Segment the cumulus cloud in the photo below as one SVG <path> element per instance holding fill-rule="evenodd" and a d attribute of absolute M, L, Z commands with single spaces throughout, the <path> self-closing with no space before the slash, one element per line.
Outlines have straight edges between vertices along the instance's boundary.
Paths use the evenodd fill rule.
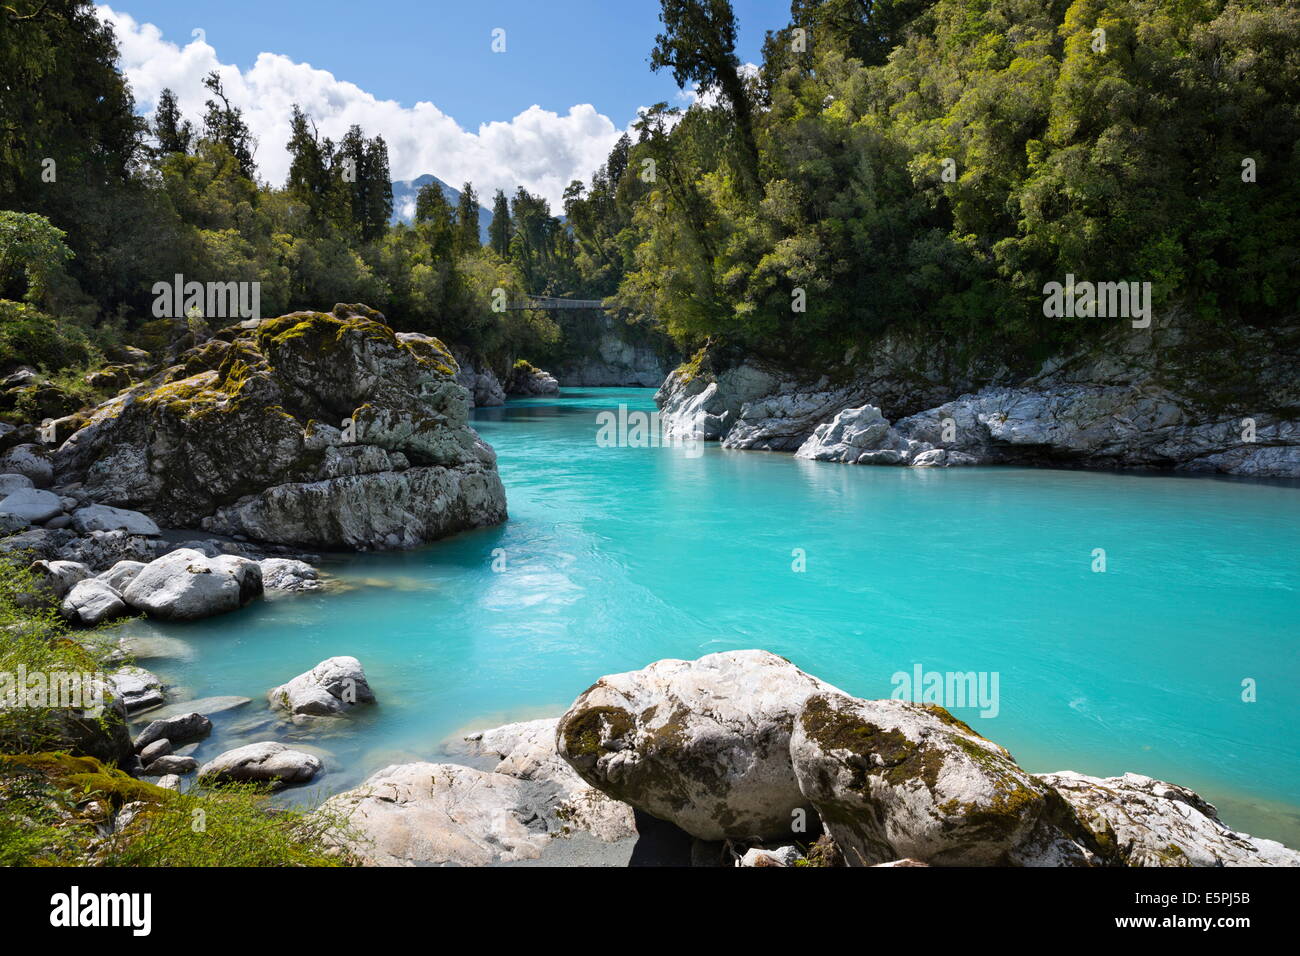
<path fill-rule="evenodd" d="M 183 47 L 164 39 L 159 28 L 101 4 L 97 13 L 115 27 L 121 53 L 120 64 L 141 109 L 151 113 L 164 87 L 172 89 L 184 114 L 197 124 L 209 96 L 201 81 L 212 70 L 218 71 L 231 104 L 240 107 L 259 145 L 255 158 L 262 178 L 276 185 L 284 183 L 290 159 L 283 145 L 288 141 L 291 106 L 296 103 L 311 116 L 320 134 L 338 141 L 354 123 L 369 136 L 382 135 L 388 146 L 393 180 L 409 180 L 430 172 L 454 187 L 471 180 L 485 203 L 498 187 L 510 193 L 519 185 L 546 198 L 558 212 L 564 188 L 574 179 L 586 180 L 604 161 L 623 130 L 589 104 L 574 105 L 563 115 L 533 105 L 509 120 L 482 124 L 477 131 L 466 130 L 431 102 L 421 101 L 408 108 L 393 100 L 383 100 L 328 72 L 274 53 L 262 52 L 247 72 L 221 61 L 200 30 Z"/>

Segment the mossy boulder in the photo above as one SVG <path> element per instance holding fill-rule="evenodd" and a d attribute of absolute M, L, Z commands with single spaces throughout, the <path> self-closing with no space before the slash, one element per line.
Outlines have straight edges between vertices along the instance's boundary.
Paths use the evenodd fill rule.
<path fill-rule="evenodd" d="M 65 752 L 42 752 L 30 754 L 0 755 L 0 773 L 35 776 L 84 798 L 105 800 L 115 809 L 134 802 L 161 804 L 174 799 L 176 795 L 171 791 L 134 778 L 94 757 L 72 755 Z"/>
<path fill-rule="evenodd" d="M 397 335 L 372 308 L 342 304 L 329 313 L 301 312 L 233 327 L 177 356 L 175 364 L 102 406 L 54 455 L 60 481 L 79 482 L 95 501 L 146 512 L 164 526 L 204 529 L 278 543 L 325 548 L 407 548 L 459 530 L 503 521 L 506 507 L 493 452 L 469 426 L 466 392 L 455 383 L 456 362 L 438 339 Z"/>
<path fill-rule="evenodd" d="M 984 738 L 940 707 L 896 700 L 860 700 L 837 693 L 810 695 L 796 721 L 789 747 L 801 792 L 815 807 L 849 865 L 873 865 L 907 857 L 934 865 L 1088 865 L 1109 862 L 1095 838 L 1052 787 L 1021 769 L 1004 748 Z"/>
<path fill-rule="evenodd" d="M 794 720 L 809 695 L 836 690 L 767 651 L 749 650 L 711 654 L 694 661 L 660 660 L 641 670 L 603 677 L 576 700 L 557 725 L 557 750 L 587 783 L 612 797 L 677 826 L 701 840 L 733 839 L 762 841 L 800 837 L 799 826 L 811 816 L 809 801 L 800 793 L 790 761 L 789 744 Z"/>

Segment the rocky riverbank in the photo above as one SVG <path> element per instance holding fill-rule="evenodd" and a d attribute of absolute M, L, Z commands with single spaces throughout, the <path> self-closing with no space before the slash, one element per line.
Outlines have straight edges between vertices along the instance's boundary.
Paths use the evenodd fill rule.
<path fill-rule="evenodd" d="M 606 859 L 598 845 L 621 847 L 620 860 L 663 856 L 663 845 L 677 844 L 677 861 L 708 865 L 1279 866 L 1300 865 L 1300 852 L 1235 831 L 1219 820 L 1215 808 L 1186 788 L 1131 773 L 1103 780 L 1066 771 L 1033 775 L 1019 767 L 1009 753 L 939 707 L 892 700 L 857 700 L 766 651 L 712 653 L 695 661 L 662 660 L 638 671 L 602 677 L 559 718 L 529 721 L 471 734 L 460 745 L 461 759 L 487 764 L 416 762 L 385 767 L 356 788 L 328 800 L 320 811 L 348 822 L 348 848 L 370 865 L 482 865 L 567 859 L 563 840 L 583 844 L 586 859 Z"/>
<path fill-rule="evenodd" d="M 1145 330 L 1117 329 L 1091 348 L 1050 358 L 1032 372 L 1014 371 L 980 350 L 950 347 L 913 335 L 888 335 L 867 352 L 851 354 L 824 374 L 805 374 L 763 359 L 703 355 L 673 372 L 656 396 L 668 431 L 721 442 L 724 448 L 793 451 L 800 457 L 831 462 L 922 467 L 991 464 L 1150 469 L 1270 478 L 1300 478 L 1300 359 L 1295 328 L 1244 331 L 1219 351 L 1189 342 L 1176 314 Z"/>

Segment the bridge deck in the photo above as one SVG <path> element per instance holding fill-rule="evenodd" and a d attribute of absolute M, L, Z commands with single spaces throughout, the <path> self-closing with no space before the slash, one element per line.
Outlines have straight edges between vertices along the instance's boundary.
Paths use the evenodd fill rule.
<path fill-rule="evenodd" d="M 602 300 L 584 300 L 536 296 L 527 296 L 522 299 L 512 301 L 506 305 L 506 311 L 529 310 L 605 310 Z"/>

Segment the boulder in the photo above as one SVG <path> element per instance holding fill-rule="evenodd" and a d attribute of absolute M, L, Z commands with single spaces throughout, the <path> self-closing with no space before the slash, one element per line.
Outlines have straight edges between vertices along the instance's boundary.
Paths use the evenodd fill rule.
<path fill-rule="evenodd" d="M 32 523 L 27 519 L 17 515 L 4 512 L 0 512 L 0 537 L 5 537 L 26 531 Z"/>
<path fill-rule="evenodd" d="M 54 481 L 54 467 L 45 448 L 32 442 L 15 446 L 0 454 L 0 473 L 22 475 L 30 479 L 34 486 L 41 489 L 48 488 Z"/>
<path fill-rule="evenodd" d="M 207 737 L 212 729 L 212 721 L 201 713 L 193 711 L 154 719 L 138 734 L 134 742 L 135 750 L 140 751 L 157 741 L 164 739 L 169 740 L 174 747 L 198 741 Z"/>
<path fill-rule="evenodd" d="M 637 832 L 632 806 L 613 799 L 587 784 L 557 752 L 557 718 L 548 718 L 506 725 L 471 734 L 462 739 L 461 749 L 469 756 L 495 758 L 494 772 L 536 784 L 537 789 L 530 802 L 549 819 L 561 822 L 570 829 L 586 831 L 605 842 L 614 842 L 634 836 Z"/>
<path fill-rule="evenodd" d="M 324 586 L 316 569 L 303 561 L 281 558 L 268 558 L 258 561 L 262 572 L 263 584 L 266 591 L 284 591 L 297 592 L 321 590 Z"/>
<path fill-rule="evenodd" d="M 97 572 L 111 568 L 118 563 L 124 561 L 147 563 L 174 549 L 161 540 L 139 535 L 131 535 L 122 530 L 112 531 L 94 531 L 78 536 L 71 536 L 60 545 L 58 552 L 60 557 L 84 563 Z"/>
<path fill-rule="evenodd" d="M 173 754 L 166 754 L 158 757 L 144 767 L 142 774 L 146 776 L 164 776 L 173 775 L 182 776 L 194 772 L 198 767 L 197 761 L 192 757 Z"/>
<path fill-rule="evenodd" d="M 130 611 L 119 593 L 105 582 L 95 578 L 87 578 L 74 585 L 60 603 L 60 612 L 64 618 L 79 625 L 90 627 L 127 615 Z"/>
<path fill-rule="evenodd" d="M 274 789 L 311 780 L 322 769 L 320 758 L 308 753 L 292 749 L 282 743 L 266 741 L 249 744 L 223 753 L 203 766 L 199 773 L 199 780 L 206 782 L 235 781 L 240 782 L 266 782 Z"/>
<path fill-rule="evenodd" d="M 32 480 L 24 474 L 10 473 L 0 475 L 0 499 L 1 499 L 16 491 L 32 489 L 34 486 Z"/>
<path fill-rule="evenodd" d="M 75 510 L 72 515 L 73 530 L 83 534 L 93 531 L 122 531 L 133 535 L 156 536 L 160 534 L 160 530 L 154 521 L 140 512 L 94 504 Z"/>
<path fill-rule="evenodd" d="M 156 721 L 193 712 L 206 716 L 240 708 L 251 703 L 251 699 L 239 696 L 225 695 L 185 701 L 164 706 L 151 714 Z M 174 729 L 165 734 L 171 739 L 176 740 Z"/>
<path fill-rule="evenodd" d="M 271 709 L 283 709 L 293 715 L 330 717 L 345 716 L 350 709 L 359 704 L 375 702 L 375 698 L 359 661 L 354 657 L 338 656 L 323 661 L 310 670 L 267 692 Z"/>
<path fill-rule="evenodd" d="M 506 389 L 507 394 L 526 396 L 554 396 L 559 394 L 559 384 L 555 377 L 525 361 L 521 360 L 515 363 L 507 380 Z"/>
<path fill-rule="evenodd" d="M 849 866 L 867 866 L 908 857 L 936 865 L 1085 865 L 1106 862 L 1096 841 L 1053 787 L 1022 770 L 1005 749 L 985 739 L 941 707 L 898 700 L 859 700 L 836 692 L 810 695 L 796 719 L 789 750 L 802 794 L 813 804 Z"/>
<path fill-rule="evenodd" d="M 261 570 L 255 561 L 228 555 L 210 558 L 193 549 L 179 549 L 151 562 L 132 579 L 123 593 L 124 601 L 131 607 L 152 617 L 177 620 L 201 618 L 237 609 L 262 593 Z"/>
<path fill-rule="evenodd" d="M 794 867 L 799 860 L 805 859 L 794 845 L 787 845 L 773 849 L 768 849 L 755 847 L 747 850 L 735 864 L 740 867 Z"/>
<path fill-rule="evenodd" d="M 11 535 L 0 540 L 0 553 L 13 554 L 21 554 L 44 559 L 54 559 L 60 557 L 71 542 L 77 540 L 75 535 L 69 530 L 63 530 L 40 528 L 32 528 L 26 531 Z"/>
<path fill-rule="evenodd" d="M 76 584 L 90 577 L 90 568 L 79 562 L 63 560 L 37 560 L 28 569 L 37 577 L 44 589 L 50 593 L 55 600 L 62 600 Z"/>
<path fill-rule="evenodd" d="M 181 776 L 177 774 L 165 774 L 156 781 L 156 785 L 162 788 L 179 792 L 181 788 Z"/>
<path fill-rule="evenodd" d="M 455 532 L 502 521 L 506 517 L 505 499 L 493 452 L 470 427 L 465 391 L 456 383 L 457 363 L 442 343 L 428 336 L 399 338 L 375 311 L 359 305 L 338 305 L 332 313 L 302 312 L 235 327 L 179 356 L 175 366 L 105 402 L 55 454 L 61 481 L 80 484 L 92 500 L 144 512 L 166 527 L 201 527 L 211 532 L 303 547 L 365 549 L 411 547 Z"/>
<path fill-rule="evenodd" d="M 1135 773 L 1102 779 L 1067 771 L 1040 775 L 1039 779 L 1056 789 L 1104 844 L 1115 848 L 1121 862 L 1129 866 L 1189 867 L 1198 866 L 1300 866 L 1300 853 L 1273 841 L 1235 832 L 1220 821 L 1215 808 L 1191 790 Z"/>
<path fill-rule="evenodd" d="M 155 675 L 142 668 L 129 666 L 120 669 L 108 676 L 107 681 L 110 692 L 123 703 L 127 712 L 131 713 L 162 704 L 164 700 L 162 681 Z"/>
<path fill-rule="evenodd" d="M 372 775 L 361 786 L 328 799 L 320 813 L 345 820 L 351 850 L 372 866 L 446 865 L 477 866 L 539 858 L 553 836 L 530 803 L 530 786 L 512 777 L 457 765 L 424 762 L 389 766 Z"/>
<path fill-rule="evenodd" d="M 100 573 L 95 577 L 119 593 L 125 589 L 146 566 L 145 562 L 130 560 L 122 560 L 115 563 L 109 570 Z"/>
<path fill-rule="evenodd" d="M 560 720 L 557 730 L 557 750 L 587 783 L 614 798 L 676 825 L 701 840 L 776 840 L 789 837 L 797 811 L 811 806 L 799 789 L 790 760 L 789 742 L 794 719 L 810 695 L 836 689 L 804 673 L 786 660 L 765 651 L 751 650 L 709 654 L 695 661 L 662 660 L 637 671 L 603 677 L 580 696 Z"/>
<path fill-rule="evenodd" d="M 147 767 L 158 758 L 172 754 L 174 748 L 170 740 L 163 738 L 154 741 L 139 749 L 138 753 L 142 764 Z"/>
<path fill-rule="evenodd" d="M 58 496 L 48 491 L 34 488 L 15 490 L 0 500 L 0 512 L 15 515 L 31 523 L 39 524 L 63 513 L 63 506 Z"/>

